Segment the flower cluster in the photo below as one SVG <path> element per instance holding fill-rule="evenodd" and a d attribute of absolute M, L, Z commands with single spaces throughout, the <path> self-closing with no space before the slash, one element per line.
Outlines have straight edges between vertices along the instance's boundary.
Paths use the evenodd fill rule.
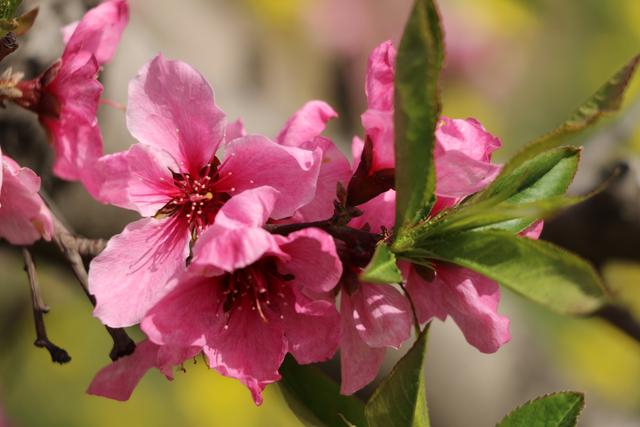
<path fill-rule="evenodd" d="M 363 282 L 359 277 L 379 241 L 386 238 L 395 221 L 393 104 L 395 49 L 389 41 L 373 50 L 368 66 L 365 91 L 369 107 L 361 117 L 366 137 L 352 140 L 352 164 L 323 132 L 327 122 L 338 114 L 321 100 L 307 103 L 289 119 L 275 139 L 245 132 L 241 121 L 228 122 L 205 78 L 188 64 L 158 56 L 145 65 L 130 83 L 126 118 L 128 129 L 138 142 L 125 151 L 104 156 L 96 115 L 102 88 L 96 77 L 100 67 L 111 59 L 129 14 L 126 0 L 110 0 L 90 11 L 79 23 L 65 30 L 66 47 L 61 59 L 36 80 L 20 82 L 17 103 L 36 112 L 50 134 L 56 154 L 55 173 L 64 178 L 81 181 L 96 200 L 138 212 L 142 218 L 126 226 L 90 264 L 89 289 L 96 299 L 94 315 L 111 328 L 139 325 L 148 338 L 131 354 L 100 370 L 88 392 L 125 401 L 147 370 L 156 367 L 170 379 L 175 366 L 202 353 L 209 367 L 246 385 L 258 405 L 266 385 L 280 380 L 279 368 L 288 352 L 302 365 L 331 359 L 340 350 L 343 394 L 352 394 L 375 379 L 387 348 L 398 348 L 410 338 L 414 319 L 421 323 L 452 316 L 470 344 L 483 352 L 495 352 L 510 339 L 508 319 L 497 312 L 500 294 L 496 283 L 474 272 L 442 262 L 425 267 L 402 262 L 403 287 Z M 441 118 L 435 137 L 436 200 L 431 217 L 487 186 L 501 170 L 490 158 L 501 142 L 474 120 Z M 3 157 L 0 193 L 0 235 L 15 244 L 27 244 L 40 237 L 51 238 L 53 221 L 38 194 L 39 181 L 31 171 L 19 168 L 11 159 Z M 541 223 L 528 233 L 537 238 Z"/>

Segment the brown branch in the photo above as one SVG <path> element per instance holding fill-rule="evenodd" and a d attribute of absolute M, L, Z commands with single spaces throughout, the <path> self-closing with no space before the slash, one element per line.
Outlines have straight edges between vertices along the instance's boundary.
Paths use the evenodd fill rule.
<path fill-rule="evenodd" d="M 44 321 L 44 315 L 50 310 L 44 303 L 40 292 L 35 264 L 31 255 L 27 248 L 22 249 L 24 261 L 24 269 L 27 274 L 30 287 L 33 313 L 36 333 L 36 340 L 33 344 L 37 347 L 47 349 L 53 361 L 61 364 L 68 363 L 71 359 L 67 351 L 52 343 L 48 338 Z"/>
<path fill-rule="evenodd" d="M 54 240 L 59 249 L 67 260 L 79 284 L 94 307 L 96 303 L 95 298 L 90 294 L 88 286 L 88 275 L 82 258 L 80 249 L 90 240 L 86 239 L 77 239 L 55 215 L 53 216 L 55 229 Z M 110 358 L 115 361 L 121 357 L 132 354 L 135 349 L 135 342 L 129 337 L 124 329 L 120 328 L 112 328 L 105 325 L 105 327 L 112 338 L 114 344 L 110 354 Z M 99 245 L 93 243 L 87 247 L 94 251 Z"/>
<path fill-rule="evenodd" d="M 4 37 L 0 38 L 0 62 L 7 56 L 17 50 L 18 46 L 15 34 L 12 32 L 8 32 Z"/>

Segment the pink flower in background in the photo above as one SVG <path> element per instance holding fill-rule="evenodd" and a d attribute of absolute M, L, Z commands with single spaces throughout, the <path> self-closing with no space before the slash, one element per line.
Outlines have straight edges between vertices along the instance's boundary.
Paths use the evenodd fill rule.
<path fill-rule="evenodd" d="M 42 238 L 50 240 L 53 234 L 54 230 L 51 214 L 38 193 L 40 186 L 40 179 L 31 169 L 19 166 L 14 160 L 2 154 L 0 149 L 1 165 L 2 169 L 0 175 L 0 237 L 15 245 L 29 245 Z"/>
<path fill-rule="evenodd" d="M 20 82 L 17 87 L 23 92 L 23 97 L 15 102 L 38 113 L 40 121 L 47 131 L 55 152 L 54 173 L 61 178 L 69 180 L 80 180 L 87 185 L 90 181 L 88 176 L 93 162 L 103 154 L 102 139 L 96 116 L 103 88 L 97 77 L 101 66 L 110 61 L 113 56 L 129 17 L 129 8 L 126 0 L 109 0 L 92 9 L 78 22 L 67 27 L 63 30 L 66 46 L 60 59 L 35 80 Z"/>
<path fill-rule="evenodd" d="M 153 307 L 142 322 L 143 330 L 155 344 L 181 348 L 196 346 L 202 348 L 210 367 L 227 376 L 238 379 L 250 389 L 256 404 L 262 403 L 262 391 L 266 385 L 281 379 L 278 370 L 287 352 L 291 353 L 299 363 L 304 364 L 328 360 L 336 351 L 339 335 L 339 320 L 333 299 L 329 294 L 340 278 L 342 269 L 332 237 L 316 228 L 307 228 L 284 237 L 270 234 L 262 227 L 270 217 L 280 195 L 270 186 L 246 191 L 233 198 L 222 207 L 213 225 L 206 230 L 194 246 L 192 262 L 187 272 L 178 278 L 173 290 Z"/>
<path fill-rule="evenodd" d="M 127 151 L 102 157 L 96 165 L 97 197 L 100 201 L 139 211 L 144 218 L 128 225 L 122 233 L 112 238 L 107 247 L 92 263 L 89 274 L 89 286 L 97 301 L 95 313 L 104 323 L 114 327 L 131 325 L 139 322 L 150 307 L 169 291 L 168 280 L 185 267 L 190 245 L 214 220 L 220 208 L 229 200 L 246 190 L 268 185 L 280 192 L 271 212 L 273 219 L 286 218 L 313 199 L 322 156 L 321 149 L 310 150 L 281 145 L 261 136 L 252 135 L 236 138 L 225 145 L 223 159 L 216 158 L 216 152 L 225 139 L 225 115 L 215 104 L 213 91 L 204 78 L 187 64 L 158 56 L 144 67 L 130 85 L 126 125 L 139 142 Z"/>

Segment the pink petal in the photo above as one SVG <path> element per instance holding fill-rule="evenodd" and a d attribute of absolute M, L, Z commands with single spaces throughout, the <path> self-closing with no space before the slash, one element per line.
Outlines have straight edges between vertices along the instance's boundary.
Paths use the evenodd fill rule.
<path fill-rule="evenodd" d="M 396 194 L 394 190 L 390 190 L 379 195 L 358 207 L 363 213 L 362 215 L 353 219 L 349 222 L 349 226 L 354 228 L 361 229 L 367 225 L 372 233 L 380 233 L 383 229 L 390 230 L 393 228 L 395 221 L 395 204 Z"/>
<path fill-rule="evenodd" d="M 356 170 L 360 162 L 362 153 L 364 149 L 364 142 L 360 137 L 354 136 L 352 140 L 351 150 L 352 156 L 352 170 Z"/>
<path fill-rule="evenodd" d="M 396 51 L 391 42 L 387 41 L 375 48 L 369 58 L 366 80 L 365 90 L 367 97 L 368 110 L 362 116 L 362 123 L 367 135 L 371 139 L 373 146 L 373 156 L 372 171 L 395 167 L 393 115 L 393 101 Z"/>
<path fill-rule="evenodd" d="M 393 94 L 395 71 L 396 51 L 391 41 L 385 41 L 375 48 L 368 59 L 368 64 L 365 87 L 366 96 L 369 109 L 373 109 L 390 111 L 393 110 Z"/>
<path fill-rule="evenodd" d="M 451 151 L 458 151 L 463 153 L 472 159 L 485 162 L 489 162 L 491 158 L 491 154 L 501 146 L 500 140 L 496 137 L 486 131 L 484 127 L 476 120 L 471 118 L 467 119 L 450 119 L 443 116 L 436 130 L 436 142 L 435 155 L 437 159 L 440 154 Z"/>
<path fill-rule="evenodd" d="M 145 374 L 154 367 L 160 370 L 169 380 L 173 380 L 173 367 L 196 356 L 201 350 L 196 347 L 185 348 L 164 346 L 159 346 L 145 339 L 137 345 L 136 349 L 132 355 L 122 357 L 99 371 L 88 388 L 87 393 L 93 395 L 105 397 L 116 400 L 125 401 L 129 399 L 135 388 Z"/>
<path fill-rule="evenodd" d="M 101 156 L 103 152 L 101 135 L 97 123 L 96 114 L 103 87 L 96 79 L 99 67 L 94 57 L 82 55 L 63 61 L 54 80 L 43 88 L 43 92 L 57 100 L 59 107 L 59 116 L 55 118 L 44 115 L 40 115 L 40 121 L 47 130 L 55 151 L 54 172 L 59 177 L 69 180 L 80 180 L 95 160 Z"/>
<path fill-rule="evenodd" d="M 261 227 L 267 223 L 279 195 L 278 191 L 271 187 L 265 186 L 244 191 L 228 200 L 216 215 L 215 224 L 227 228 L 256 227 Z"/>
<path fill-rule="evenodd" d="M 50 212 L 39 195 L 40 179 L 31 169 L 20 167 L 14 160 L 0 153 L 1 160 L 0 181 L 0 236 L 15 245 L 30 245 L 42 237 L 47 240 L 51 239 L 54 232 L 53 221 Z"/>
<path fill-rule="evenodd" d="M 371 170 L 373 172 L 384 169 L 391 169 L 395 167 L 394 137 L 393 116 L 393 111 L 384 111 L 369 109 L 361 117 L 362 123 L 367 135 L 371 139 L 373 146 L 373 156 Z"/>
<path fill-rule="evenodd" d="M 256 311 L 246 310 L 239 312 L 236 308 L 228 323 L 228 328 L 223 330 L 216 336 L 211 338 L 204 350 L 211 368 L 215 369 L 223 375 L 239 380 L 248 387 L 257 406 L 262 403 L 262 392 L 267 384 L 275 382 L 281 378 L 278 370 L 287 351 L 282 322 L 274 318 L 269 318 L 269 322 L 265 323 Z"/>
<path fill-rule="evenodd" d="M 252 188 L 263 186 L 270 186 L 280 192 L 272 213 L 273 219 L 280 219 L 290 216 L 298 209 L 310 202 L 315 195 L 316 185 L 321 164 L 322 152 L 319 148 L 313 151 L 292 147 L 286 147 L 273 142 L 264 137 L 251 135 L 236 140 L 225 147 L 225 158 L 220 168 L 221 179 L 218 184 L 216 190 L 229 192 L 233 194 Z"/>
<path fill-rule="evenodd" d="M 174 218 L 159 220 L 151 218 L 145 218 L 129 224 L 122 233 L 112 238 L 103 252 L 91 262 L 89 274 L 89 291 L 96 297 L 97 303 L 93 314 L 105 324 L 114 327 L 126 327 L 140 322 L 150 308 L 172 289 L 173 284 L 170 279 L 185 268 L 186 259 L 189 254 L 189 233 L 186 223 L 179 222 Z"/>
<path fill-rule="evenodd" d="M 149 370 L 155 366 L 158 354 L 159 346 L 149 341 L 145 340 L 137 345 L 136 349 L 132 355 L 123 357 L 101 369 L 92 381 L 87 391 L 88 394 L 105 397 L 116 400 L 123 401 L 127 401 L 142 378 Z"/>
<path fill-rule="evenodd" d="M 242 228 L 228 229 L 214 225 L 208 228 L 200 237 L 193 248 L 193 255 L 192 266 L 204 275 L 217 275 L 223 272 L 231 272 L 252 264 L 268 253 L 275 254 L 281 254 L 275 237 L 262 228 Z"/>
<path fill-rule="evenodd" d="M 159 345 L 167 345 L 179 347 L 204 346 L 206 342 L 206 336 L 211 331 L 221 329 L 224 323 L 218 313 L 220 301 L 216 293 L 219 285 L 216 278 L 185 274 L 181 276 L 175 288 L 157 303 L 147 314 L 141 324 L 142 329 L 151 341 Z"/>
<path fill-rule="evenodd" d="M 326 103 L 322 101 L 309 101 L 288 120 L 284 127 L 277 136 L 276 141 L 281 144 L 294 147 L 300 147 L 305 143 L 312 140 L 323 132 L 329 120 L 338 116 L 336 112 Z"/>
<path fill-rule="evenodd" d="M 177 194 L 177 189 L 173 183 L 172 170 L 178 170 L 178 166 L 170 155 L 161 149 L 144 144 L 133 144 L 129 150 L 114 154 L 101 157 L 94 165 L 94 170 L 91 187 L 95 188 L 94 197 L 101 202 L 138 211 L 143 216 L 153 216 L 171 200 L 173 196 Z"/>
<path fill-rule="evenodd" d="M 335 242 L 330 235 L 318 229 L 312 228 L 308 228 L 292 233 L 285 238 L 281 238 L 280 249 L 291 257 L 285 262 L 281 262 L 281 269 L 294 275 L 296 283 L 314 292 L 327 292 L 332 290 L 338 282 L 342 274 L 342 265 L 336 251 Z"/>
<path fill-rule="evenodd" d="M 341 329 L 340 348 L 341 370 L 341 394 L 349 395 L 354 393 L 373 381 L 377 375 L 384 360 L 385 348 L 372 348 L 363 340 L 354 323 L 353 313 L 353 309 L 349 295 L 343 291 L 341 302 Z"/>
<path fill-rule="evenodd" d="M 496 178 L 501 169 L 501 166 L 484 161 L 476 160 L 470 157 L 466 153 L 459 151 L 448 151 L 443 153 L 435 158 L 436 174 L 436 193 L 441 196 L 459 198 L 465 197 L 483 189 Z"/>
<path fill-rule="evenodd" d="M 445 264 L 437 264 L 436 269 L 436 274 L 433 281 L 429 282 L 422 278 L 412 269 L 407 278 L 407 288 L 414 301 L 420 322 L 428 321 L 432 316 L 444 320 L 449 314 L 459 326 L 468 342 L 482 352 L 487 353 L 493 353 L 510 340 L 509 327 L 509 319 L 496 313 L 500 297 L 499 287 L 495 282 L 479 274 L 466 269 Z"/>
<path fill-rule="evenodd" d="M 388 347 L 399 348 L 410 336 L 413 322 L 410 303 L 399 291 L 392 286 L 360 282 L 360 288 L 350 295 L 353 311 L 354 325 L 363 340 L 371 347 Z"/>
<path fill-rule="evenodd" d="M 141 142 L 159 147 L 170 153 L 182 167 L 181 169 L 195 175 L 210 161 L 224 137 L 225 124 L 224 113 L 216 106 L 213 91 L 203 76 L 185 62 L 167 60 L 159 55 L 141 69 L 136 78 L 132 80 L 129 86 L 129 105 L 127 111 L 127 125 L 133 136 Z"/>
<path fill-rule="evenodd" d="M 318 178 L 315 196 L 313 200 L 299 210 L 300 218 L 302 221 L 309 222 L 327 219 L 333 215 L 334 211 L 334 202 L 337 198 L 337 190 L 339 182 L 346 189 L 352 173 L 350 164 L 344 155 L 335 145 L 332 141 L 318 136 L 313 143 L 322 150 L 323 156 Z"/>
<path fill-rule="evenodd" d="M 532 239 L 537 240 L 540 236 L 543 230 L 544 226 L 544 222 L 545 221 L 541 220 L 536 221 L 523 231 L 519 233 L 520 235 Z"/>
<path fill-rule="evenodd" d="M 340 335 L 340 319 L 333 301 L 313 300 L 294 290 L 295 296 L 295 304 L 290 304 L 284 315 L 285 334 L 287 339 L 289 352 L 294 356 L 299 364 L 305 364 L 319 362 L 330 359 L 334 354 L 338 346 Z M 303 283 L 296 278 L 296 283 Z"/>
<path fill-rule="evenodd" d="M 87 12 L 80 22 L 64 29 L 63 33 L 66 44 L 63 59 L 81 51 L 88 52 L 94 55 L 99 65 L 109 62 L 113 56 L 129 18 L 129 8 L 126 0 L 112 0 L 106 1 Z M 72 35 L 68 34 L 73 30 Z"/>
<path fill-rule="evenodd" d="M 227 124 L 225 132 L 225 142 L 227 143 L 233 141 L 233 140 L 241 137 L 246 136 L 246 132 L 243 121 L 240 118 L 235 121 Z"/>

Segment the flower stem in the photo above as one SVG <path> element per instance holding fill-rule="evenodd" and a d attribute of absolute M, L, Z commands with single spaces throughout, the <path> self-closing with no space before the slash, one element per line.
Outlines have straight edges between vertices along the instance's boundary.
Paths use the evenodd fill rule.
<path fill-rule="evenodd" d="M 48 338 L 44 321 L 44 316 L 49 310 L 42 298 L 39 287 L 37 273 L 34 261 L 28 249 L 23 247 L 22 250 L 24 261 L 24 269 L 27 274 L 30 287 L 32 305 L 36 334 L 36 338 L 34 345 L 41 348 L 46 348 L 50 354 L 53 362 L 63 364 L 68 363 L 71 359 L 67 351 L 52 343 Z"/>

